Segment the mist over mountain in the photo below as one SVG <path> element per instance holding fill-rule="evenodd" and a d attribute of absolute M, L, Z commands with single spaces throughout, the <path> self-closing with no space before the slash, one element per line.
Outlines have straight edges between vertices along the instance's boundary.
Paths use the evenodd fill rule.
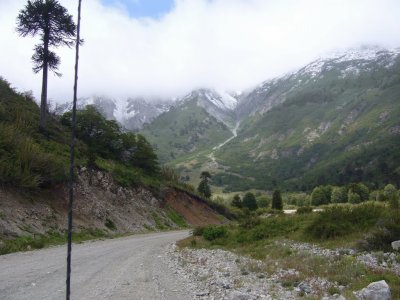
<path fill-rule="evenodd" d="M 399 152 L 400 104 L 398 100 L 400 93 L 400 69 L 399 49 L 368 48 L 330 54 L 314 61 L 295 72 L 262 83 L 254 89 L 238 95 L 228 95 L 205 89 L 195 91 L 175 103 L 173 110 L 165 112 L 144 128 L 143 133 L 155 146 L 162 160 L 180 169 L 185 178 L 195 176 L 202 170 L 211 170 L 214 174 L 213 184 L 220 186 L 227 191 L 234 190 L 245 190 L 249 188 L 270 189 L 279 186 L 295 189 L 306 189 L 317 184 L 341 184 L 352 181 L 364 181 L 378 184 L 399 179 Z M 199 124 L 211 118 L 215 121 L 207 124 L 207 132 Z M 217 132 L 222 134 L 210 135 Z"/>

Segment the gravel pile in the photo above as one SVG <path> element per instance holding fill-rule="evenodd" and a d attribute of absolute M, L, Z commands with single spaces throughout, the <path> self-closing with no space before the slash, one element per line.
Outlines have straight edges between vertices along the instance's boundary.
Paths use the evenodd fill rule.
<path fill-rule="evenodd" d="M 263 273 L 264 267 L 263 262 L 236 255 L 230 252 L 221 250 L 189 249 L 177 250 L 175 245 L 168 247 L 167 253 L 169 267 L 187 281 L 193 291 L 192 299 L 230 299 L 237 300 L 260 299 L 300 299 L 305 295 L 315 295 L 320 294 L 321 290 L 325 290 L 330 286 L 329 282 L 321 278 L 313 278 L 307 281 L 297 283 L 295 287 L 284 287 L 283 283 L 286 278 L 297 277 L 298 271 L 292 269 L 286 270 L 278 268 L 276 272 L 272 274 Z M 327 295 L 325 299 L 338 299 L 335 297 L 329 297 Z"/>

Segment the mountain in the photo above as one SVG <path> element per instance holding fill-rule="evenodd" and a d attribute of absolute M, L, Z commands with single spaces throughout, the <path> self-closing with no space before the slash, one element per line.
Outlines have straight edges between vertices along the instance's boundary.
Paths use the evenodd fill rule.
<path fill-rule="evenodd" d="M 146 124 L 141 132 L 156 148 L 161 162 L 167 162 L 173 160 L 191 160 L 191 155 L 214 147 L 219 141 L 227 139 L 231 136 L 231 131 L 228 127 L 229 122 L 233 123 L 234 117 L 233 111 L 227 108 L 225 112 L 221 99 L 209 91 L 203 90 L 199 90 L 191 93 L 185 97 L 179 100 L 166 112 L 160 115 L 149 124 Z"/>
<path fill-rule="evenodd" d="M 378 185 L 388 182 L 399 182 L 400 172 L 399 142 L 400 120 L 400 49 L 389 50 L 375 47 L 367 47 L 329 54 L 316 60 L 296 71 L 262 83 L 257 87 L 238 96 L 206 89 L 196 90 L 179 100 L 173 109 L 162 114 L 146 127 L 143 133 L 152 143 L 157 145 L 159 155 L 163 161 L 179 169 L 184 178 L 190 178 L 193 184 L 201 170 L 210 170 L 213 174 L 213 184 L 226 191 L 246 190 L 250 188 L 271 189 L 279 187 L 289 189 L 309 189 L 318 184 L 343 184 L 355 181 L 362 181 Z M 213 118 L 212 122 L 207 123 L 207 130 L 198 125 Z"/>
<path fill-rule="evenodd" d="M 149 123 L 162 113 L 169 110 L 169 109 L 172 104 L 172 100 L 167 100 L 159 98 L 151 98 L 139 97 L 116 100 L 103 96 L 94 96 L 89 98 L 79 98 L 77 104 L 77 109 L 82 109 L 88 105 L 94 105 L 105 118 L 109 120 L 116 120 L 125 128 L 129 130 L 137 130 L 142 128 L 145 123 Z M 68 111 L 72 110 L 72 103 L 65 103 L 57 106 L 52 111 L 59 116 Z"/>
<path fill-rule="evenodd" d="M 335 54 L 316 60 L 298 71 L 277 79 L 265 82 L 246 96 L 237 109 L 241 124 L 237 136 L 214 154 L 217 161 L 230 171 L 220 172 L 214 177 L 214 182 L 228 190 L 240 190 L 252 187 L 263 189 L 272 189 L 278 186 L 291 189 L 309 189 L 318 184 L 343 184 L 360 181 L 377 184 L 400 181 L 400 64 L 399 49 L 392 50 L 364 48 Z"/>
<path fill-rule="evenodd" d="M 135 98 L 129 98 L 127 101 L 126 107 L 122 107 L 115 113 L 118 120 L 120 120 L 124 127 L 130 130 L 134 130 L 141 129 L 145 123 L 150 123 L 158 116 L 164 112 L 168 111 L 172 103 L 161 99 L 146 99 L 143 97 L 137 97 Z"/>

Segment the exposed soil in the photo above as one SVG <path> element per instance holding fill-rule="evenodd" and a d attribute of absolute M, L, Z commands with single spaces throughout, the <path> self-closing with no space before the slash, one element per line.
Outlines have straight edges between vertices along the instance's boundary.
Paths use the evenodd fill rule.
<path fill-rule="evenodd" d="M 184 192 L 171 188 L 166 188 L 154 194 L 143 187 L 131 188 L 124 188 L 115 183 L 109 174 L 98 171 L 89 171 L 84 168 L 79 170 L 74 203 L 74 230 L 89 229 L 99 229 L 112 233 L 129 233 L 172 228 L 179 228 L 168 216 L 168 210 L 172 208 L 185 219 L 188 224 L 194 226 L 208 224 L 214 224 L 224 222 L 224 218 L 215 212 L 203 201 Z M 9 238 L 25 235 L 43 234 L 51 230 L 64 231 L 67 226 L 67 211 L 68 195 L 66 185 L 60 185 L 52 189 L 36 193 L 24 193 L 20 191 L 0 187 L 0 239 Z"/>

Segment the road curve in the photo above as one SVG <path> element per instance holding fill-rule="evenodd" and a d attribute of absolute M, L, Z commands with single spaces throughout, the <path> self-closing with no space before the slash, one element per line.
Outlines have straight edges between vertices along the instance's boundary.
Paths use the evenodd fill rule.
<path fill-rule="evenodd" d="M 71 299 L 174 299 L 188 299 L 190 293 L 184 289 L 176 275 L 168 267 L 163 258 L 166 246 L 170 243 L 188 236 L 188 231 L 176 231 L 174 232 L 146 234 L 102 241 L 96 241 L 73 245 L 72 260 L 72 270 Z M 0 299 L 27 299 L 31 300 L 56 299 L 65 299 L 66 255 L 66 246 L 27 252 L 16 253 L 0 256 Z"/>

